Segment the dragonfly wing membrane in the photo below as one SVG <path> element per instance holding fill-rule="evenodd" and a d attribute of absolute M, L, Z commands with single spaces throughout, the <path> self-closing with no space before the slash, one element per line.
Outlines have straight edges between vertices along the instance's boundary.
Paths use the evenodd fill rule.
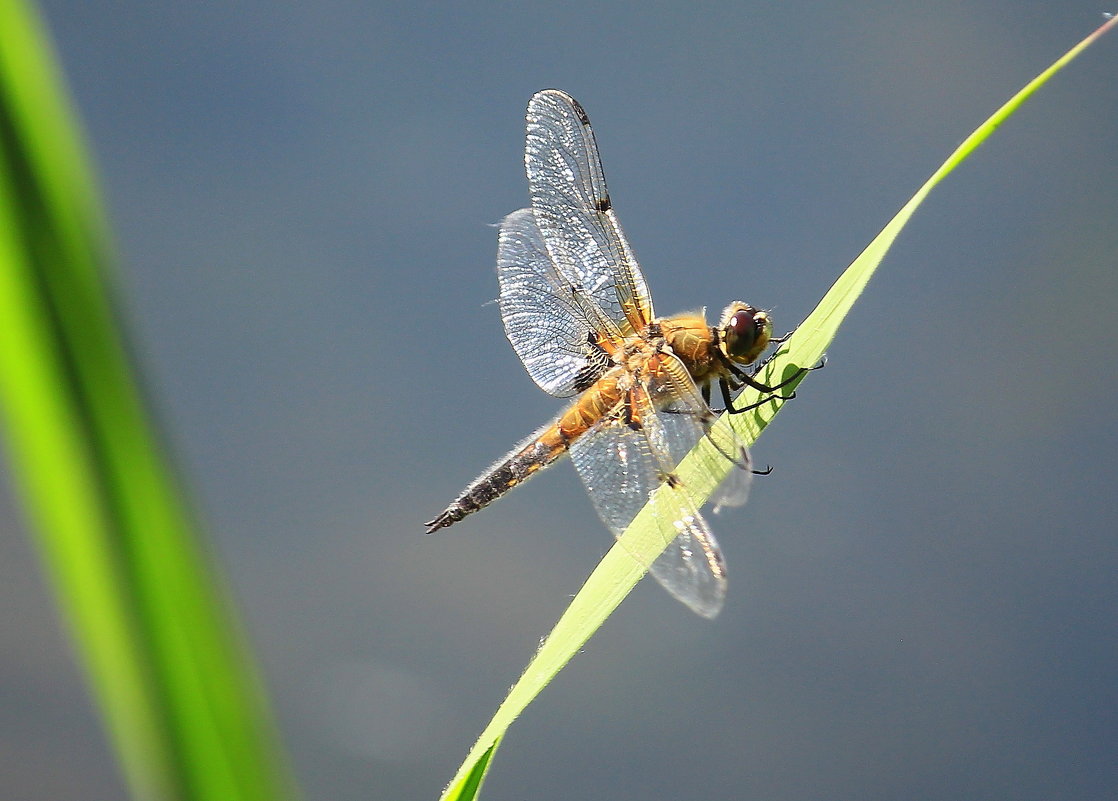
<path fill-rule="evenodd" d="M 705 501 L 713 504 L 716 514 L 722 507 L 739 506 L 747 502 L 752 482 L 750 449 L 731 426 L 725 416 L 719 417 L 712 412 L 682 362 L 675 355 L 659 354 L 657 368 L 648 379 L 649 393 L 664 408 L 660 417 L 670 461 L 674 466 L 694 450 L 694 458 L 702 463 L 701 475 L 709 479 L 711 485 L 686 487 L 695 494 L 695 504 L 700 505 Z"/>
<path fill-rule="evenodd" d="M 720 549 L 704 518 L 697 511 L 693 517 L 689 516 L 679 519 L 676 529 L 680 533 L 650 567 L 650 573 L 670 594 L 701 616 L 711 619 L 717 616 L 723 607 L 726 593 L 725 567 Z"/>
<path fill-rule="evenodd" d="M 583 390 L 607 369 L 610 363 L 608 355 L 595 345 L 594 327 L 598 311 L 587 298 L 574 290 L 566 276 L 557 270 L 544 244 L 532 209 L 521 209 L 505 217 L 500 226 L 498 249 L 499 302 L 506 335 L 533 380 L 545 391 L 555 396 L 566 397 Z"/>
<path fill-rule="evenodd" d="M 573 98 L 557 89 L 535 93 L 528 106 L 525 163 L 532 203 L 545 244 L 558 269 L 594 301 L 604 316 L 626 337 L 641 331 L 654 317 L 651 299 L 640 268 L 614 214 L 592 129 L 585 111 Z"/>
<path fill-rule="evenodd" d="M 673 477 L 669 441 L 674 435 L 673 430 L 666 427 L 643 387 L 635 387 L 629 395 L 629 410 L 618 409 L 616 414 L 601 421 L 571 445 L 570 455 L 599 515 L 615 537 L 619 537 L 639 511 L 650 501 L 656 534 L 667 546 L 660 556 L 645 566 L 667 591 L 698 614 L 709 618 L 717 615 L 724 601 L 726 584 L 724 561 L 717 543 L 691 494 Z"/>

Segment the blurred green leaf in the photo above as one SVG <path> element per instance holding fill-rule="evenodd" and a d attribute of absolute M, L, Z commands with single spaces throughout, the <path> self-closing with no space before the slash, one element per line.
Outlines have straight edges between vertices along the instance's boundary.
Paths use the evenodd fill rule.
<path fill-rule="evenodd" d="M 0 0 L 0 327 L 0 396 L 11 463 L 59 602 L 70 625 L 135 798 L 221 801 L 288 798 L 293 792 L 257 678 L 227 600 L 197 537 L 197 528 L 150 423 L 108 286 L 110 257 L 107 228 L 53 55 L 35 10 L 20 0 Z"/>
<path fill-rule="evenodd" d="M 653 525 L 650 502 L 637 516 L 624 534 L 599 563 L 494 715 L 442 797 L 444 801 L 475 798 L 479 785 L 473 785 L 471 794 L 462 793 L 466 778 L 488 768 L 494 747 L 515 719 L 586 642 L 642 577 L 646 568 L 666 547 Z M 932 189 L 976 149 L 1039 88 L 1118 21 L 1110 19 L 1023 88 L 969 136 L 932 175 L 839 278 L 816 307 L 759 373 L 759 380 L 772 384 L 794 375 L 799 368 L 811 366 L 821 359 L 843 320 L 904 226 Z M 722 460 L 723 472 L 710 472 L 711 459 L 693 452 L 677 467 L 680 480 L 698 500 L 705 501 L 733 466 L 728 460 Z M 749 414 L 722 417 L 721 424 L 729 423 L 747 443 L 752 444 L 779 411 L 784 402 L 770 396 L 770 400 Z M 746 406 L 762 400 L 762 394 L 748 387 L 734 403 Z M 791 391 L 807 377 L 807 372 L 781 392 Z M 696 451 L 710 446 L 703 440 Z"/>

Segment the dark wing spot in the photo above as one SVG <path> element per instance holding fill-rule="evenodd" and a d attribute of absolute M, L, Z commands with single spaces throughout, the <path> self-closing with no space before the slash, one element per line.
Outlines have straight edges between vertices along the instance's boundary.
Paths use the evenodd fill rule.
<path fill-rule="evenodd" d="M 612 363 L 610 356 L 598 343 L 598 336 L 596 332 L 589 331 L 587 337 L 587 345 L 584 351 L 586 358 L 586 363 L 576 376 L 573 386 L 576 391 L 581 392 L 593 385 L 602 374 L 609 368 Z"/>
<path fill-rule="evenodd" d="M 573 385 L 573 389 L 577 392 L 582 392 L 594 385 L 601 373 L 601 371 L 592 364 L 587 364 L 576 374 Z"/>
<path fill-rule="evenodd" d="M 612 207 L 611 200 L 608 194 L 598 199 L 595 205 L 597 211 L 603 213 L 609 211 Z"/>
<path fill-rule="evenodd" d="M 580 103 L 575 99 L 568 95 L 567 97 L 574 111 L 583 125 L 588 126 L 590 125 L 590 121 L 586 112 Z"/>

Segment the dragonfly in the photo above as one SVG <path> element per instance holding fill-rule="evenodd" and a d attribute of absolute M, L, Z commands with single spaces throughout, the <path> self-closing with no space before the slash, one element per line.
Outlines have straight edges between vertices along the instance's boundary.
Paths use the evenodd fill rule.
<path fill-rule="evenodd" d="M 618 538 L 645 504 L 650 504 L 654 529 L 666 547 L 646 568 L 669 593 L 700 615 L 712 619 L 722 609 L 726 592 L 726 566 L 721 550 L 699 508 L 703 501 L 676 474 L 678 463 L 703 439 L 710 446 L 699 450 L 713 471 L 715 460 L 728 460 L 732 468 L 710 498 L 717 508 L 745 504 L 754 473 L 748 445 L 711 408 L 711 388 L 717 383 L 727 413 L 741 413 L 776 398 L 791 399 L 778 393 L 809 368 L 802 368 L 785 381 L 771 386 L 758 381 L 749 370 L 770 345 L 779 345 L 769 313 L 737 300 L 726 307 L 717 325 L 708 324 L 702 311 L 658 319 L 643 274 L 613 210 L 590 121 L 583 107 L 566 92 L 551 89 L 535 93 L 528 104 L 525 162 L 532 206 L 510 213 L 499 226 L 497 266 L 500 310 L 507 337 L 535 384 L 554 397 L 573 398 L 559 415 L 532 433 L 466 487 L 444 511 L 425 525 L 429 534 L 464 519 L 568 454 L 604 524 Z M 747 385 L 767 394 L 758 404 L 734 406 L 734 393 Z"/>

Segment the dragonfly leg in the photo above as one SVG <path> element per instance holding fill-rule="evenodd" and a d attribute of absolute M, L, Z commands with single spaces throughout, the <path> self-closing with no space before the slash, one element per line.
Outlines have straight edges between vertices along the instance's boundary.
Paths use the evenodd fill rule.
<path fill-rule="evenodd" d="M 743 406 L 735 407 L 733 403 L 730 384 L 727 380 L 723 379 L 719 383 L 721 392 L 725 405 L 725 411 L 730 414 L 740 414 L 757 408 L 773 400 L 777 400 L 786 401 L 794 399 L 796 395 L 795 391 L 788 395 L 782 395 L 775 392 L 781 385 L 773 388 L 768 396 L 754 403 Z"/>
<path fill-rule="evenodd" d="M 720 353 L 716 353 L 717 358 L 726 369 L 736 380 L 742 384 L 750 386 L 759 391 L 767 393 L 773 393 L 785 386 L 796 381 L 805 373 L 815 368 L 799 368 L 793 375 L 781 382 L 771 386 L 758 381 L 750 374 L 746 372 L 724 355 Z"/>

